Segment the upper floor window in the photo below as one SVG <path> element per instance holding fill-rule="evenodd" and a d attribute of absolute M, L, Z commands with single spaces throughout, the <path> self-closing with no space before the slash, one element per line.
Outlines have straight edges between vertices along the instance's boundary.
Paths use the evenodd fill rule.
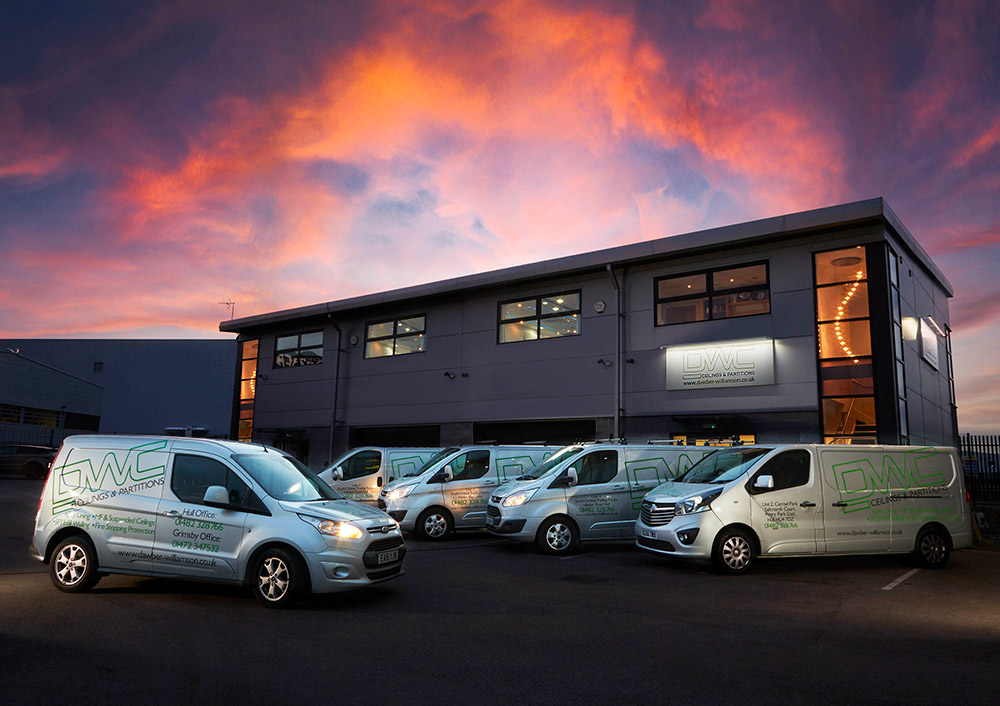
<path fill-rule="evenodd" d="M 498 335 L 499 343 L 504 343 L 579 335 L 581 331 L 581 291 L 576 291 L 511 301 L 501 302 L 498 306 Z"/>
<path fill-rule="evenodd" d="M 274 364 L 274 368 L 285 368 L 320 364 L 323 359 L 323 331 L 317 331 L 276 337 Z"/>
<path fill-rule="evenodd" d="M 770 304 L 768 266 L 766 262 L 748 265 L 658 278 L 654 281 L 656 306 L 655 324 L 659 326 L 682 323 L 747 316 L 770 313 Z"/>
<path fill-rule="evenodd" d="M 422 352 L 426 351 L 426 315 L 414 315 L 406 318 L 369 323 L 366 327 L 366 337 L 365 358 L 382 357 Z"/>

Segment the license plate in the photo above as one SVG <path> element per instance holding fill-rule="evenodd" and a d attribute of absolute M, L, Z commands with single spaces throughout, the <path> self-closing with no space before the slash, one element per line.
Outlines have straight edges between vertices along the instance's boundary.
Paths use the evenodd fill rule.
<path fill-rule="evenodd" d="M 389 563 L 399 560 L 399 549 L 381 552 L 377 556 L 377 562 L 379 565 Z"/>
<path fill-rule="evenodd" d="M 644 538 L 655 539 L 657 538 L 657 533 L 652 530 L 641 528 L 639 530 L 639 535 Z"/>
<path fill-rule="evenodd" d="M 490 516 L 486 516 L 486 525 L 489 526 L 493 526 L 495 522 L 495 521 L 494 517 Z"/>

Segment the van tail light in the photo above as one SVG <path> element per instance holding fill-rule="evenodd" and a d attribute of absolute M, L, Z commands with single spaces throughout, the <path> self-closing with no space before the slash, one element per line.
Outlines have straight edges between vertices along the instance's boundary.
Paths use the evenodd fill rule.
<path fill-rule="evenodd" d="M 971 504 L 971 496 L 970 491 L 966 487 L 965 494 L 965 500 L 967 504 Z"/>

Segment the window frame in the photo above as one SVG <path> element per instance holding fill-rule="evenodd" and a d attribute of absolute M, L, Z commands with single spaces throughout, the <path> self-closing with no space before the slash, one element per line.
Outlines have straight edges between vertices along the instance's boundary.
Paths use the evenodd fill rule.
<path fill-rule="evenodd" d="M 536 296 L 526 295 L 498 301 L 496 311 L 496 337 L 497 345 L 502 345 L 562 339 L 582 335 L 582 319 L 583 303 L 582 288 L 578 289 L 557 290 L 549 294 L 540 294 Z M 524 321 L 530 320 L 535 322 L 539 330 L 539 334 L 536 338 L 502 341 L 502 325 L 515 323 L 514 319 L 504 320 L 502 313 L 504 305 L 533 299 L 535 303 L 535 315 L 520 319 Z M 578 324 L 576 333 L 546 338 L 542 338 L 540 334 L 541 322 L 546 319 L 565 318 L 563 317 L 576 315 Z M 542 300 L 562 296 L 573 296 L 579 297 L 579 307 L 575 309 L 567 309 L 566 311 L 547 314 L 540 313 Z"/>
<path fill-rule="evenodd" d="M 811 486 L 815 477 L 814 470 L 813 455 L 805 448 L 793 448 L 779 451 L 762 463 L 759 469 L 749 478 L 745 487 L 750 495 L 760 495 Z M 790 454 L 805 455 L 807 462 L 807 475 L 805 481 L 794 485 L 777 487 L 779 476 L 774 472 L 768 472 L 768 467 L 776 460 L 779 464 L 782 457 Z M 771 475 L 776 485 L 772 488 L 756 488 L 754 484 L 759 477 L 765 475 Z"/>
<path fill-rule="evenodd" d="M 366 321 L 364 325 L 363 358 L 367 360 L 372 360 L 424 353 L 427 352 L 427 339 L 428 317 L 426 313 L 416 313 L 387 319 L 383 318 Z M 402 353 L 396 353 L 396 339 L 411 337 L 417 335 L 424 335 L 424 349 Z M 380 342 L 389 340 L 393 341 L 393 351 L 390 355 L 374 356 L 368 356 L 368 344 L 374 342 Z M 423 318 L 424 322 L 423 330 L 408 332 L 401 337 L 398 330 L 399 322 L 415 318 Z M 389 323 L 393 324 L 393 333 L 387 336 L 369 337 L 369 328 L 375 325 Z"/>
<path fill-rule="evenodd" d="M 770 269 L 768 259 L 757 261 L 676 273 L 655 277 L 653 281 L 653 323 L 656 328 L 670 326 L 770 315 L 773 313 L 771 308 Z M 767 292 L 768 312 L 717 317 L 714 314 L 714 298 L 755 291 L 764 288 Z M 700 299 L 708 299 L 707 318 L 698 320 L 663 323 L 658 323 L 658 308 L 660 304 L 675 302 L 691 301 Z M 726 271 L 754 267 L 764 265 L 765 279 L 764 284 L 716 290 L 713 281 L 713 275 Z M 660 298 L 659 293 L 659 283 L 665 280 L 698 276 L 705 276 L 705 287 L 704 291 L 687 295 Z"/>
<path fill-rule="evenodd" d="M 321 328 L 296 333 L 280 334 L 275 334 L 274 341 L 272 363 L 272 369 L 281 370 L 310 367 L 322 364 L 325 358 L 322 352 L 325 348 L 325 330 Z M 280 355 L 287 355 L 291 354 L 295 358 L 300 358 L 302 349 L 310 350 L 319 347 L 321 352 L 318 362 L 305 365 L 278 366 L 278 359 L 279 354 L 278 347 L 278 343 L 279 339 L 288 338 L 293 336 L 297 336 L 297 347 L 293 349 L 289 349 L 280 351 Z M 314 345 L 302 346 L 302 337 L 318 333 L 323 337 L 319 346 Z"/>
<path fill-rule="evenodd" d="M 228 506 L 229 510 L 264 515 L 271 515 L 268 511 L 254 489 L 253 484 L 245 479 L 221 459 L 196 453 L 184 452 L 172 453 L 169 488 L 177 502 L 193 505 L 206 506 L 204 502 L 204 490 L 201 498 L 194 500 L 185 499 L 180 496 L 174 486 L 177 475 L 176 470 L 177 461 L 184 458 L 192 458 L 210 461 L 219 465 L 226 471 L 225 482 L 224 486 L 230 496 L 233 489 L 231 482 L 233 478 L 248 489 L 247 503 L 239 505 L 233 504 Z"/>

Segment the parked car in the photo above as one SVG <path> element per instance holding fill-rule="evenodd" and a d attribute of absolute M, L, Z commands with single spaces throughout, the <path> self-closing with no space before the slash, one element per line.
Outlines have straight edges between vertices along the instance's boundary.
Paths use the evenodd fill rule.
<path fill-rule="evenodd" d="M 197 579 L 249 586 L 258 599 L 270 608 L 288 605 L 304 592 L 329 593 L 365 587 L 401 575 L 405 548 L 397 523 L 382 511 L 343 498 L 305 466 L 284 452 L 257 444 L 171 437 L 69 436 L 58 453 L 41 498 L 34 535 L 33 556 L 48 564 L 54 586 L 65 593 L 89 590 L 106 573 Z"/>
<path fill-rule="evenodd" d="M 698 463 L 683 475 L 650 491 L 644 499 L 635 531 L 637 545 L 646 551 L 673 558 L 712 561 L 723 573 L 740 574 L 748 571 L 758 557 L 899 553 L 912 555 L 920 567 L 933 569 L 945 566 L 952 550 L 972 545 L 971 512 L 957 450 L 945 447 L 792 444 L 749 446 L 720 450 Z"/>
<path fill-rule="evenodd" d="M 49 466 L 56 454 L 56 449 L 50 447 L 34 445 L 8 445 L 0 447 L 0 474 L 18 474 L 28 478 L 42 479 L 46 477 Z"/>
<path fill-rule="evenodd" d="M 440 448 L 410 447 L 380 447 L 366 446 L 353 449 L 321 471 L 320 476 L 332 487 L 348 499 L 375 506 L 381 487 L 405 475 L 414 473 L 439 452 Z"/>

